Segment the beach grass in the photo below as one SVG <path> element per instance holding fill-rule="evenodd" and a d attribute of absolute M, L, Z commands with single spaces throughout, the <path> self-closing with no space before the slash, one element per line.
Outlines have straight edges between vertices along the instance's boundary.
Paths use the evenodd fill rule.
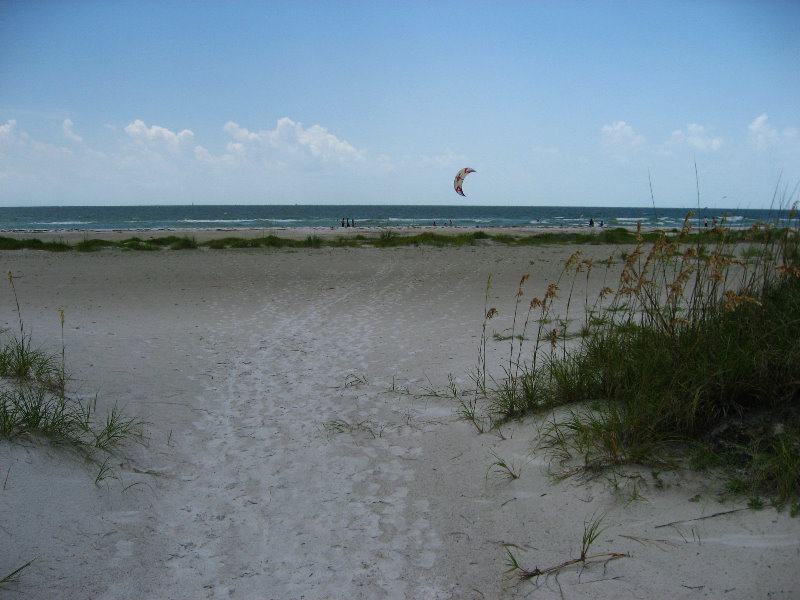
<path fill-rule="evenodd" d="M 13 275 L 9 270 L 8 280 L 12 290 L 19 318 L 19 333 L 3 332 L 0 342 L 0 439 L 42 438 L 54 444 L 67 446 L 80 451 L 88 458 L 94 460 L 96 451 L 109 451 L 128 438 L 141 436 L 143 424 L 139 418 L 127 416 L 116 406 L 104 415 L 98 415 L 96 399 L 84 400 L 70 396 L 65 389 L 68 378 L 66 371 L 63 334 L 64 314 L 61 310 L 62 336 L 60 353 L 51 353 L 34 346 L 22 318 Z"/>
<path fill-rule="evenodd" d="M 72 250 L 73 246 L 63 242 L 57 241 L 50 241 L 46 242 L 35 238 L 18 239 L 0 236 L 0 250 L 19 250 L 23 249 L 40 250 L 59 252 Z"/>
<path fill-rule="evenodd" d="M 588 233 L 564 232 L 544 232 L 533 235 L 515 235 L 508 233 L 489 233 L 483 230 L 469 231 L 457 230 L 437 232 L 428 231 L 410 234 L 385 229 L 378 234 L 326 237 L 312 234 L 303 239 L 279 236 L 272 234 L 254 238 L 234 236 L 226 236 L 201 242 L 189 235 L 152 236 L 145 239 L 135 236 L 115 241 L 103 238 L 101 233 L 96 237 L 87 237 L 73 244 L 60 241 L 44 242 L 37 238 L 14 238 L 0 236 L 0 250 L 21 250 L 72 251 L 91 252 L 109 248 L 146 251 L 170 249 L 175 250 L 206 248 L 216 250 L 231 248 L 268 248 L 377 247 L 381 248 L 430 246 L 435 247 L 449 247 L 472 246 L 482 243 L 522 246 L 563 245 L 576 244 L 636 244 L 636 235 L 626 228 L 598 229 Z"/>
<path fill-rule="evenodd" d="M 514 302 L 507 363 L 501 366 L 504 376 L 487 387 L 484 363 L 477 366 L 478 396 L 484 389 L 485 419 L 494 424 L 531 414 L 553 413 L 542 429 L 540 448 L 550 453 L 557 477 L 619 468 L 624 465 L 644 465 L 661 469 L 685 465 L 716 470 L 728 480 L 727 490 L 757 499 L 767 495 L 777 506 L 798 504 L 800 493 L 800 234 L 790 229 L 762 223 L 745 232 L 732 232 L 721 226 L 700 235 L 691 233 L 691 213 L 676 236 L 662 232 L 650 243 L 641 233 L 611 277 L 612 259 L 601 265 L 574 252 L 558 281 L 550 284 L 542 296 L 528 300 L 523 275 Z M 603 277 L 597 297 L 579 297 L 590 277 Z M 460 414 L 474 423 L 481 421 L 473 401 Z M 566 314 L 554 315 L 554 299 L 566 299 Z M 608 281 L 617 277 L 616 288 Z"/>
<path fill-rule="evenodd" d="M 592 563 L 607 563 L 612 560 L 629 557 L 629 554 L 615 552 L 590 554 L 590 550 L 600 535 L 605 529 L 601 527 L 604 516 L 595 514 L 584 520 L 581 543 L 580 556 L 545 568 L 536 567 L 532 569 L 524 568 L 513 553 L 509 544 L 504 545 L 506 552 L 508 569 L 504 572 L 504 576 L 513 575 L 523 580 L 535 579 L 542 576 L 556 575 L 565 569 L 577 565 L 583 568 Z"/>
<path fill-rule="evenodd" d="M 23 571 L 29 567 L 36 559 L 32 559 L 23 565 L 17 568 L 0 579 L 0 590 L 5 584 L 15 583 L 19 581 L 19 577 Z"/>

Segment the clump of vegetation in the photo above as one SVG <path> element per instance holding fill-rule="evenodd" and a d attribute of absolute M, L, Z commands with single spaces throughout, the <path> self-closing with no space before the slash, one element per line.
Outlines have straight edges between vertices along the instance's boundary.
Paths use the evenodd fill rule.
<path fill-rule="evenodd" d="M 107 454 L 128 438 L 141 438 L 143 425 L 141 419 L 126 416 L 116 406 L 104 415 L 99 415 L 96 406 L 96 398 L 89 402 L 74 398 L 67 393 L 67 376 L 65 362 L 64 326 L 65 322 L 64 310 L 60 310 L 61 328 L 61 354 L 52 354 L 34 347 L 23 320 L 12 272 L 8 270 L 7 277 L 12 290 L 19 322 L 19 332 L 13 334 L 6 330 L 0 331 L 0 439 L 37 438 L 76 450 L 99 469 L 94 481 L 96 485 L 110 477 L 115 477 Z M 37 559 L 33 559 L 0 578 L 0 586 L 19 581 L 21 573 Z"/>
<path fill-rule="evenodd" d="M 0 237 L 0 250 L 15 250 L 24 249 L 43 250 L 57 252 L 72 250 L 72 248 L 69 244 L 59 241 L 44 242 L 36 238 L 23 239 L 19 239 L 4 237 Z"/>
<path fill-rule="evenodd" d="M 118 243 L 118 247 L 125 250 L 154 251 L 161 249 L 158 245 L 154 244 L 149 241 L 145 241 L 138 237 L 133 237 L 121 241 Z"/>
<path fill-rule="evenodd" d="M 198 247 L 198 243 L 194 237 L 186 235 L 182 236 L 177 236 L 172 235 L 168 236 L 160 237 L 148 240 L 149 244 L 157 247 L 168 248 L 173 250 L 194 249 Z"/>
<path fill-rule="evenodd" d="M 590 554 L 590 549 L 605 529 L 601 527 L 603 516 L 594 516 L 584 520 L 584 529 L 581 542 L 580 556 L 578 558 L 570 559 L 543 569 L 538 567 L 531 569 L 522 567 L 518 560 L 511 550 L 511 545 L 505 545 L 508 568 L 503 575 L 514 575 L 523 580 L 533 579 L 543 576 L 556 575 L 567 568 L 578 565 L 583 568 L 592 563 L 602 563 L 607 564 L 609 561 L 630 556 L 627 554 L 611 552 L 607 553 Z"/>
<path fill-rule="evenodd" d="M 484 390 L 486 417 L 490 424 L 563 406 L 544 426 L 541 444 L 561 466 L 559 476 L 639 464 L 661 469 L 688 463 L 697 468 L 716 468 L 727 474 L 729 490 L 755 498 L 767 495 L 778 505 L 800 501 L 800 235 L 790 227 L 764 223 L 734 235 L 723 225 L 707 232 L 691 233 L 691 213 L 675 236 L 661 233 L 650 243 L 638 232 L 634 248 L 612 274 L 613 259 L 600 264 L 584 258 L 580 249 L 569 259 L 559 280 L 549 285 L 543 296 L 525 300 L 525 275 L 516 294 L 508 358 L 503 378 L 487 390 L 484 361 L 477 370 L 478 395 Z M 598 296 L 579 299 L 581 316 L 574 318 L 577 291 L 598 275 L 604 279 Z M 554 315 L 554 299 L 566 297 L 566 314 Z M 474 423 L 479 422 L 474 402 L 461 412 Z M 497 313 L 487 308 L 483 337 L 485 345 L 487 320 Z M 797 202 L 790 211 L 788 223 L 794 218 Z"/>
<path fill-rule="evenodd" d="M 96 451 L 108 451 L 127 438 L 140 436 L 143 423 L 139 419 L 126 416 L 116 407 L 105 415 L 97 415 L 96 400 L 89 402 L 74 398 L 67 394 L 66 385 L 68 377 L 66 373 L 63 333 L 64 314 L 61 310 L 62 350 L 60 354 L 51 354 L 34 347 L 22 318 L 13 276 L 9 270 L 8 275 L 19 317 L 19 332 L 13 334 L 7 331 L 0 332 L 0 434 L 0 438 L 41 437 L 53 443 L 66 445 L 80 451 L 88 458 L 94 460 Z"/>
<path fill-rule="evenodd" d="M 379 238 L 366 242 L 378 247 L 394 247 L 428 245 L 439 247 L 450 246 L 455 246 L 474 245 L 476 241 L 490 239 L 491 236 L 481 231 L 466 233 L 454 233 L 456 234 L 445 233 L 425 232 L 412 235 L 400 235 L 390 229 L 382 232 Z"/>

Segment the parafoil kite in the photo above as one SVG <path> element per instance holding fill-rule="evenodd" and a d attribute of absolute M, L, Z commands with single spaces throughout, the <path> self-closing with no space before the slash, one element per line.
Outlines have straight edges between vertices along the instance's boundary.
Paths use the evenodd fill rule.
<path fill-rule="evenodd" d="M 454 181 L 454 188 L 456 192 L 461 196 L 465 196 L 463 191 L 462 186 L 467 174 L 476 172 L 475 170 L 467 167 L 460 170 L 457 174 Z"/>

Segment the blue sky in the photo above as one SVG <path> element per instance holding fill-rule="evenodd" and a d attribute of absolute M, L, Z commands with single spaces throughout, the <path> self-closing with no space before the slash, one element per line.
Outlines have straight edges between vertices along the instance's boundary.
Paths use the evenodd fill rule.
<path fill-rule="evenodd" d="M 756 208 L 770 205 L 776 185 L 790 195 L 800 177 L 800 2 L 602 2 L 348 2 L 0 1 L 0 206 L 87 204 L 420 204 L 649 206 L 651 182 L 658 206 L 691 207 L 699 203 L 707 207 Z M 476 169 L 463 186 L 467 198 L 457 197 L 451 185 L 456 171 L 465 165 Z"/>

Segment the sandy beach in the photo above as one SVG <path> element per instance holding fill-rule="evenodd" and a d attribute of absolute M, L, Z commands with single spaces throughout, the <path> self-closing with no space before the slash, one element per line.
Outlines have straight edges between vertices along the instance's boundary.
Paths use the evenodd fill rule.
<path fill-rule="evenodd" d="M 0 442 L 0 577 L 35 559 L 0 595 L 13 598 L 170 599 L 221 598 L 260 599 L 721 598 L 800 598 L 800 520 L 783 511 L 746 509 L 746 499 L 721 503 L 708 475 L 643 472 L 637 500 L 607 479 L 555 481 L 548 473 L 547 455 L 534 449 L 537 439 L 536 419 L 507 424 L 501 433 L 479 433 L 455 414 L 459 404 L 448 389 L 451 377 L 461 392 L 474 388 L 487 279 L 492 274 L 490 302 L 501 314 L 489 324 L 492 333 L 509 327 L 520 276 L 531 273 L 526 289 L 541 296 L 575 246 L 515 247 L 488 244 L 464 247 L 179 250 L 143 253 L 111 249 L 94 252 L 1 251 L 2 269 L 13 274 L 25 327 L 35 344 L 60 355 L 62 334 L 59 310 L 65 310 L 64 340 L 71 391 L 107 410 L 115 405 L 147 422 L 143 443 L 127 442 L 113 453 L 114 476 L 95 484 L 98 468 L 65 449 L 26 439 Z M 579 556 L 585 520 L 604 514 L 603 531 L 592 550 L 629 556 L 524 582 L 505 575 L 508 544 L 524 567 L 544 569 Z M 14 331 L 19 325 L 13 293 L 7 283 L 1 287 L 0 326 Z M 508 359 L 508 342 L 489 338 L 489 367 L 497 378 Z M 513 481 L 492 470 L 493 452 L 519 467 L 521 476 Z M 264 234 L 260 231 L 192 230 L 197 239 Z M 607 259 L 613 248 L 586 245 L 585 257 Z M 60 238 L 110 237 L 92 232 L 72 232 Z M 314 231 L 315 235 L 344 235 L 338 228 Z M 285 230 L 266 233 L 306 236 L 308 231 Z"/>

